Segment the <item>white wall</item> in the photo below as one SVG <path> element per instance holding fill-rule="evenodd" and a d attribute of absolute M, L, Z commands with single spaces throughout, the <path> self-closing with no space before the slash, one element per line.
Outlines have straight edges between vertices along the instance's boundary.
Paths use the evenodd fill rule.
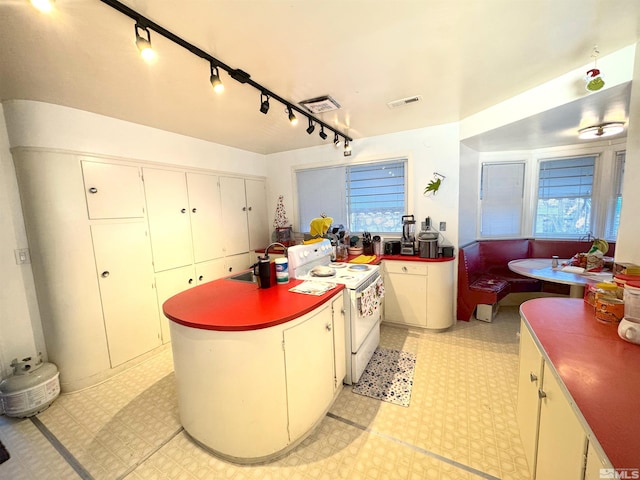
<path fill-rule="evenodd" d="M 458 216 L 459 228 L 459 242 L 461 246 L 476 240 L 476 236 L 478 217 L 479 180 L 480 157 L 478 152 L 460 143 L 460 159 L 459 212 Z"/>
<path fill-rule="evenodd" d="M 623 199 L 618 237 L 616 245 L 616 260 L 620 262 L 628 262 L 640 265 L 640 222 L 638 212 L 640 208 L 640 158 L 640 41 L 636 47 L 635 64 L 631 94 L 629 120 L 627 138 L 627 144 L 623 190 Z"/>
<path fill-rule="evenodd" d="M 34 101 L 13 100 L 0 104 L 0 245 L 0 272 L 2 272 L 0 288 L 0 373 L 3 379 L 12 370 L 7 366 L 13 358 L 21 358 L 42 351 L 46 355 L 32 272 L 30 265 L 15 265 L 14 250 L 28 247 L 12 156 L 9 149 L 16 147 L 36 147 L 71 151 L 215 170 L 234 174 L 266 176 L 265 156 L 217 144 L 71 108 Z"/>
<path fill-rule="evenodd" d="M 296 150 L 269 155 L 267 159 L 267 175 L 269 179 L 268 198 L 269 216 L 273 219 L 278 196 L 283 194 L 285 207 L 289 220 L 294 223 L 294 229 L 298 229 L 294 200 L 295 184 L 294 168 L 304 166 L 322 166 L 406 157 L 410 159 L 409 181 L 412 186 L 409 196 L 409 214 L 413 214 L 418 222 L 423 221 L 426 216 L 430 216 L 436 229 L 441 221 L 447 222 L 447 230 L 443 233 L 448 243 L 457 246 L 458 233 L 459 159 L 459 137 L 458 124 L 456 123 L 355 140 L 352 144 L 353 152 L 351 157 L 344 157 L 342 148 L 337 149 L 331 144 L 312 148 Z M 424 197 L 423 192 L 428 182 L 434 178 L 433 172 L 438 172 L 446 177 L 443 181 L 438 194 L 432 197 Z M 318 185 L 318 196 L 323 194 L 322 185 Z"/>

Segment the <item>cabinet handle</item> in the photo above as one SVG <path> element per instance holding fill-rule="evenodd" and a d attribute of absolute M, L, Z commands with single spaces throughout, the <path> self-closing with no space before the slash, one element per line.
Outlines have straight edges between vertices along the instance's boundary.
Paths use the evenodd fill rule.
<path fill-rule="evenodd" d="M 98 191 L 98 189 L 94 187 L 91 187 L 88 189 L 89 193 L 94 194 L 96 194 Z"/>
<path fill-rule="evenodd" d="M 537 375 L 536 375 L 532 372 L 530 372 L 530 381 L 533 382 L 537 381 L 538 379 Z"/>
<path fill-rule="evenodd" d="M 242 211 L 247 211 L 247 207 L 245 207 L 247 206 L 243 207 Z"/>
<path fill-rule="evenodd" d="M 204 277 L 202 276 L 204 275 L 200 275 L 198 278 L 199 281 L 202 281 Z"/>
<path fill-rule="evenodd" d="M 542 389 L 538 389 L 538 396 L 540 399 L 548 397 L 547 396 L 547 395 Z"/>
<path fill-rule="evenodd" d="M 228 267 L 228 271 L 231 272 L 232 272 L 233 268 L 234 267 Z"/>
<path fill-rule="evenodd" d="M 197 209 L 194 207 L 192 210 L 193 213 L 196 213 Z"/>
<path fill-rule="evenodd" d="M 193 278 L 189 278 L 188 281 L 189 284 L 192 284 L 193 282 Z"/>
<path fill-rule="evenodd" d="M 182 214 L 186 213 L 187 210 L 184 208 L 182 208 L 181 211 L 181 213 L 184 213 Z"/>
<path fill-rule="evenodd" d="M 248 207 L 248 211 L 252 211 L 252 207 Z"/>
<path fill-rule="evenodd" d="M 406 273 L 407 271 L 408 273 L 408 270 L 406 266 L 403 266 L 402 269 L 402 271 Z"/>
<path fill-rule="evenodd" d="M 332 329 L 332 325 L 331 323 L 327 323 L 326 326 L 327 331 L 331 331 Z"/>
<path fill-rule="evenodd" d="M 345 316 L 343 315 L 345 315 L 345 310 L 343 307 L 341 310 L 341 315 Z"/>
<path fill-rule="evenodd" d="M 110 273 L 109 271 L 104 271 L 101 273 L 101 277 L 104 278 L 105 278 L 109 277 Z"/>

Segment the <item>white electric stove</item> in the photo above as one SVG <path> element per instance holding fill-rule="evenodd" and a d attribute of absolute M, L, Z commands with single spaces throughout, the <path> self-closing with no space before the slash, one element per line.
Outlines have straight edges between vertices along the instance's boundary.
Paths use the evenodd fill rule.
<path fill-rule="evenodd" d="M 330 241 L 326 239 L 318 243 L 288 247 L 289 274 L 292 278 L 340 283 L 345 285 L 344 295 L 345 313 L 345 348 L 347 372 L 344 382 L 348 384 L 357 383 L 365 368 L 379 343 L 380 331 L 381 306 L 379 302 L 381 295 L 374 295 L 374 302 L 367 302 L 367 308 L 363 310 L 362 303 L 364 296 L 369 296 L 373 288 L 378 293 L 382 292 L 379 266 L 375 265 L 335 262 L 331 262 L 332 248 Z"/>

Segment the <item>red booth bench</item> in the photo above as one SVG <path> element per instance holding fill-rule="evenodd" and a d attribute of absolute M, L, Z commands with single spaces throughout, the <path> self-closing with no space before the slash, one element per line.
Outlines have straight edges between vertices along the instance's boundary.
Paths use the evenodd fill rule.
<path fill-rule="evenodd" d="M 565 259 L 570 258 L 580 252 L 586 252 L 593 246 L 591 241 L 516 239 L 508 240 L 481 240 L 472 242 L 459 248 L 458 263 L 457 320 L 469 321 L 478 305 L 495 305 L 509 293 L 543 291 L 568 294 L 570 286 L 554 284 L 519 275 L 509 270 L 508 264 L 511 260 L 527 258 L 550 258 L 555 255 Z M 607 256 L 614 256 L 615 244 L 611 242 Z"/>

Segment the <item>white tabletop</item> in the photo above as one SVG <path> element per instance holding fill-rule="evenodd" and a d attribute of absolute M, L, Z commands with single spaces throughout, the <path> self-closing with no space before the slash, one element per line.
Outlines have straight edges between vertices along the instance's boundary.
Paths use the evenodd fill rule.
<path fill-rule="evenodd" d="M 508 263 L 509 270 L 522 275 L 537 279 L 561 284 L 572 285 L 584 285 L 605 281 L 609 281 L 613 278 L 610 272 L 602 272 L 596 273 L 592 272 L 586 273 L 577 273 L 569 271 L 565 271 L 562 267 L 552 268 L 551 265 L 552 259 L 536 258 L 513 260 Z M 567 260 L 559 260 L 560 265 Z"/>

